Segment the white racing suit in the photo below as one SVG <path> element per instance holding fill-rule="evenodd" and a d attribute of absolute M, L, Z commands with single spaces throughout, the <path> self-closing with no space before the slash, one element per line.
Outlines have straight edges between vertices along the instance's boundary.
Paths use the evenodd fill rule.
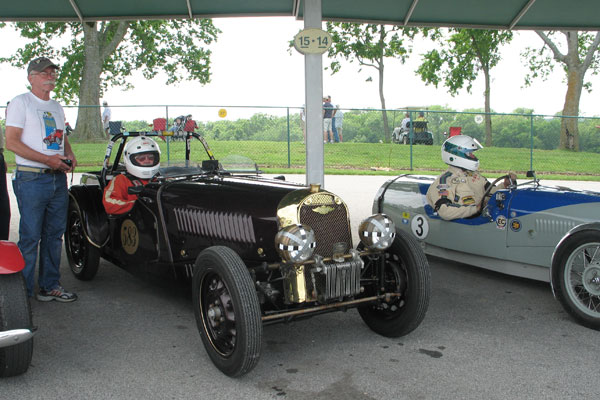
<path fill-rule="evenodd" d="M 427 192 L 427 199 L 430 204 L 442 219 L 447 220 L 470 217 L 479 211 L 479 207 L 486 189 L 490 184 L 485 177 L 476 172 L 471 171 L 452 166 L 449 166 L 448 170 L 441 175 L 432 183 Z M 492 194 L 499 189 L 495 187 L 491 191 Z"/>

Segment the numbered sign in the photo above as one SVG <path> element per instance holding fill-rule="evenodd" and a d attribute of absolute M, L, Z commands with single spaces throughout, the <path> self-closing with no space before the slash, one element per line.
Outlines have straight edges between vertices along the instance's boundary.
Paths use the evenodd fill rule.
<path fill-rule="evenodd" d="M 413 217 L 411 224 L 411 230 L 414 235 L 419 239 L 425 239 L 427 236 L 429 231 L 429 227 L 427 218 L 424 215 L 418 214 Z"/>
<path fill-rule="evenodd" d="M 301 31 L 294 37 L 294 46 L 296 50 L 303 54 L 322 54 L 326 52 L 331 45 L 332 41 L 331 35 L 327 32 L 321 29 L 315 28 L 309 28 Z"/>
<path fill-rule="evenodd" d="M 227 116 L 227 112 L 226 109 L 219 109 L 218 112 L 219 117 L 224 118 Z"/>

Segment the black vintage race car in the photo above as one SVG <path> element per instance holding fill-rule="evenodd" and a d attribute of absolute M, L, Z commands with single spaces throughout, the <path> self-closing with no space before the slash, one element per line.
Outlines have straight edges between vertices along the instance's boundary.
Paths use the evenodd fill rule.
<path fill-rule="evenodd" d="M 120 161 L 126 140 L 143 133 L 118 133 L 109 142 L 102 171 L 83 175 L 81 184 L 70 187 L 70 203 L 65 245 L 70 268 L 77 278 L 87 281 L 95 277 L 101 257 L 125 268 L 131 266 L 190 280 L 192 287 L 193 303 L 198 329 L 210 358 L 223 373 L 232 376 L 244 375 L 255 366 L 260 356 L 263 325 L 288 321 L 322 313 L 356 307 L 363 320 L 375 332 L 390 337 L 406 335 L 417 327 L 425 316 L 430 297 L 430 274 L 426 257 L 414 238 L 395 227 L 392 221 L 381 213 L 368 218 L 360 225 L 361 243 L 353 249 L 348 208 L 341 198 L 315 185 L 308 187 L 276 179 L 262 178 L 256 166 L 251 173 L 224 167 L 225 162 L 216 160 L 203 137 L 188 131 L 185 140 L 185 159 L 182 165 L 163 165 L 155 178 L 139 190 L 139 198 L 130 213 L 119 216 L 106 215 L 101 201 L 103 188 L 115 175 L 126 172 Z M 208 156 L 194 162 L 190 144 L 199 142 Z"/>

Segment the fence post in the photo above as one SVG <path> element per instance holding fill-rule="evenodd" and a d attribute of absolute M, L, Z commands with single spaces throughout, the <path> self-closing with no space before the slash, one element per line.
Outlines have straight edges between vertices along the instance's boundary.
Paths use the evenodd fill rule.
<path fill-rule="evenodd" d="M 530 170 L 533 170 L 533 156 L 534 138 L 534 124 L 533 113 L 530 117 Z"/>
<path fill-rule="evenodd" d="M 170 162 L 170 144 L 171 136 L 166 136 L 165 139 L 167 147 L 167 163 L 169 166 Z M 166 110 L 165 109 L 166 117 L 166 124 L 165 128 L 168 128 L 168 110 L 169 106 L 167 105 L 165 106 Z"/>
<path fill-rule="evenodd" d="M 290 133 L 290 112 L 289 107 L 286 108 L 287 112 L 287 140 L 288 160 L 288 169 L 291 168 L 291 164 L 290 145 L 291 138 Z"/>

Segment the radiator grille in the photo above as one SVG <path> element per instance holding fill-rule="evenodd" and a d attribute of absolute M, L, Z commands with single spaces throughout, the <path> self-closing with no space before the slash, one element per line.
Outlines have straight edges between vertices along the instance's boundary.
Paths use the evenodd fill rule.
<path fill-rule="evenodd" d="M 317 300 L 322 303 L 332 300 L 340 299 L 357 295 L 360 291 L 360 284 L 361 270 L 364 264 L 361 259 L 357 259 L 340 263 L 324 264 L 319 265 L 320 273 L 313 269 L 308 275 L 306 280 L 308 293 L 316 294 Z"/>
<path fill-rule="evenodd" d="M 340 200 L 336 200 L 334 195 L 326 193 L 318 193 L 309 196 L 300 204 L 299 217 L 300 223 L 308 225 L 314 230 L 317 246 L 314 253 L 326 257 L 331 257 L 333 254 L 333 244 L 339 242 L 345 242 L 348 249 L 352 248 L 352 240 L 348 218 L 347 206 Z"/>
<path fill-rule="evenodd" d="M 175 208 L 174 211 L 178 231 L 181 233 L 245 243 L 256 243 L 251 216 L 243 214 L 194 210 L 179 208 Z"/>

